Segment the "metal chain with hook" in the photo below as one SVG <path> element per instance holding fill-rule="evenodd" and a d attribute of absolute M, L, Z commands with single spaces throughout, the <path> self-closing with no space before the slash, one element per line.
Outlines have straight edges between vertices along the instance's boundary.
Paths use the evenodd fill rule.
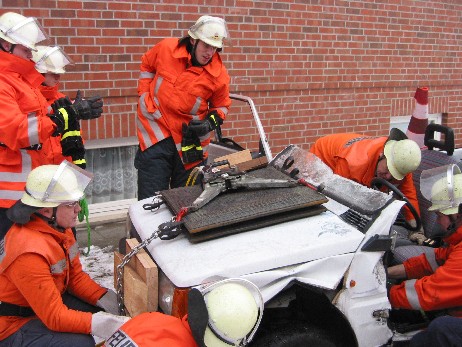
<path fill-rule="evenodd" d="M 170 221 L 160 224 L 157 230 L 154 231 L 152 235 L 137 245 L 128 253 L 124 257 L 121 262 L 117 267 L 117 280 L 116 289 L 119 314 L 126 315 L 124 303 L 124 291 L 123 284 L 124 268 L 130 261 L 133 256 L 139 252 L 139 250 L 150 244 L 154 239 L 159 238 L 162 240 L 170 240 L 178 236 L 182 229 L 182 222 L 177 221 L 177 216 L 173 216 Z M 154 196 L 152 204 L 145 204 L 142 208 L 155 212 L 159 209 L 161 204 L 163 203 L 161 195 Z"/>
<path fill-rule="evenodd" d="M 132 257 L 139 252 L 139 250 L 143 248 L 149 244 L 153 240 L 159 237 L 159 230 L 156 230 L 151 236 L 140 243 L 136 246 L 128 253 L 124 257 L 121 262 L 117 267 L 117 287 L 116 289 L 119 314 L 126 315 L 124 304 L 124 292 L 123 283 L 124 269 L 125 265 L 129 263 Z"/>

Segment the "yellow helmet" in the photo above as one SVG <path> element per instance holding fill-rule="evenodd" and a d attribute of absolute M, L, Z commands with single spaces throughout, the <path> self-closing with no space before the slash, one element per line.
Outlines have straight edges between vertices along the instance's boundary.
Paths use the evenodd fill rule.
<path fill-rule="evenodd" d="M 388 169 L 393 177 L 398 180 L 402 180 L 406 175 L 416 170 L 420 164 L 421 160 L 421 150 L 415 141 L 409 139 L 397 140 L 390 140 L 385 143 L 384 149 L 384 153 L 387 163 Z"/>
<path fill-rule="evenodd" d="M 226 279 L 228 280 L 219 281 L 200 289 L 194 289 L 190 291 L 188 303 L 188 322 L 194 337 L 199 346 L 216 347 L 243 346 L 249 343 L 252 339 L 261 321 L 263 312 L 263 299 L 259 290 L 252 282 L 242 279 Z"/>
<path fill-rule="evenodd" d="M 218 48 L 223 48 L 223 40 L 228 37 L 228 32 L 226 23 L 224 19 L 218 17 L 214 17 L 206 15 L 200 17 L 193 26 L 192 25 L 187 34 L 194 39 L 198 39 L 213 47 Z"/>
<path fill-rule="evenodd" d="M 84 197 L 84 191 L 86 187 L 90 182 L 92 178 L 92 174 L 67 161 L 63 161 L 60 165 L 43 165 L 36 168 L 31 171 L 28 176 L 24 193 L 20 201 L 26 205 L 36 207 L 56 207 L 62 203 L 78 201 Z"/>
<path fill-rule="evenodd" d="M 462 202 L 462 175 L 458 165 L 452 164 L 422 171 L 421 176 L 421 194 L 433 204 L 427 209 L 430 211 L 438 211 L 446 215 L 449 215 L 458 213 L 459 206 Z"/>
<path fill-rule="evenodd" d="M 7 12 L 0 16 L 0 38 L 10 43 L 22 45 L 32 50 L 36 50 L 35 45 L 44 40 L 48 39 L 48 37 L 44 30 L 35 17 L 25 17 L 20 14 L 12 12 Z"/>
<path fill-rule="evenodd" d="M 46 73 L 48 72 L 58 74 L 62 74 L 66 72 L 65 70 L 65 66 L 74 64 L 71 58 L 63 51 L 61 47 L 57 46 L 36 46 L 37 51 L 34 51 L 32 60 L 36 63 L 35 68 L 41 73 Z"/>

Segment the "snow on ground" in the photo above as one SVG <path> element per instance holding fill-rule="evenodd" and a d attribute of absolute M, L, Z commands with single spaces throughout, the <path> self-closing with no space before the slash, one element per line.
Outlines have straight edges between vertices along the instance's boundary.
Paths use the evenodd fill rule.
<path fill-rule="evenodd" d="M 114 270 L 114 246 L 109 246 L 102 248 L 92 245 L 89 252 L 88 256 L 84 256 L 88 249 L 85 247 L 80 249 L 80 260 L 83 266 L 83 270 L 89 274 L 91 278 L 95 280 L 99 284 L 105 288 L 114 289 L 114 276 L 113 278 Z"/>

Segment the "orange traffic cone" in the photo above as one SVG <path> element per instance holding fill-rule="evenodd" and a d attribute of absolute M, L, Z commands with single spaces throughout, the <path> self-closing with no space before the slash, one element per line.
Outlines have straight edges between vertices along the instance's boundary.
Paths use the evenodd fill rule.
<path fill-rule="evenodd" d="M 416 101 L 414 110 L 412 116 L 410 120 L 406 134 L 408 138 L 415 141 L 421 148 L 424 147 L 424 142 L 425 130 L 428 124 L 428 87 L 418 87 L 414 96 Z"/>

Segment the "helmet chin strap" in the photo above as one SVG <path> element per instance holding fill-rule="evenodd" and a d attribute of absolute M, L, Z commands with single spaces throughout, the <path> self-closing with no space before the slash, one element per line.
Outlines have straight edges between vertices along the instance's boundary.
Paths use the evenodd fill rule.
<path fill-rule="evenodd" d="M 449 216 L 451 223 L 448 227 L 447 230 L 447 236 L 449 236 L 456 232 L 458 228 L 462 225 L 462 218 L 461 214 L 458 213 L 456 216 Z"/>
<path fill-rule="evenodd" d="M 57 208 L 59 207 L 53 207 L 52 217 L 48 218 L 48 224 L 54 228 L 55 229 L 59 231 L 62 231 L 66 229 L 64 228 L 63 228 L 57 224 L 56 218 Z"/>

